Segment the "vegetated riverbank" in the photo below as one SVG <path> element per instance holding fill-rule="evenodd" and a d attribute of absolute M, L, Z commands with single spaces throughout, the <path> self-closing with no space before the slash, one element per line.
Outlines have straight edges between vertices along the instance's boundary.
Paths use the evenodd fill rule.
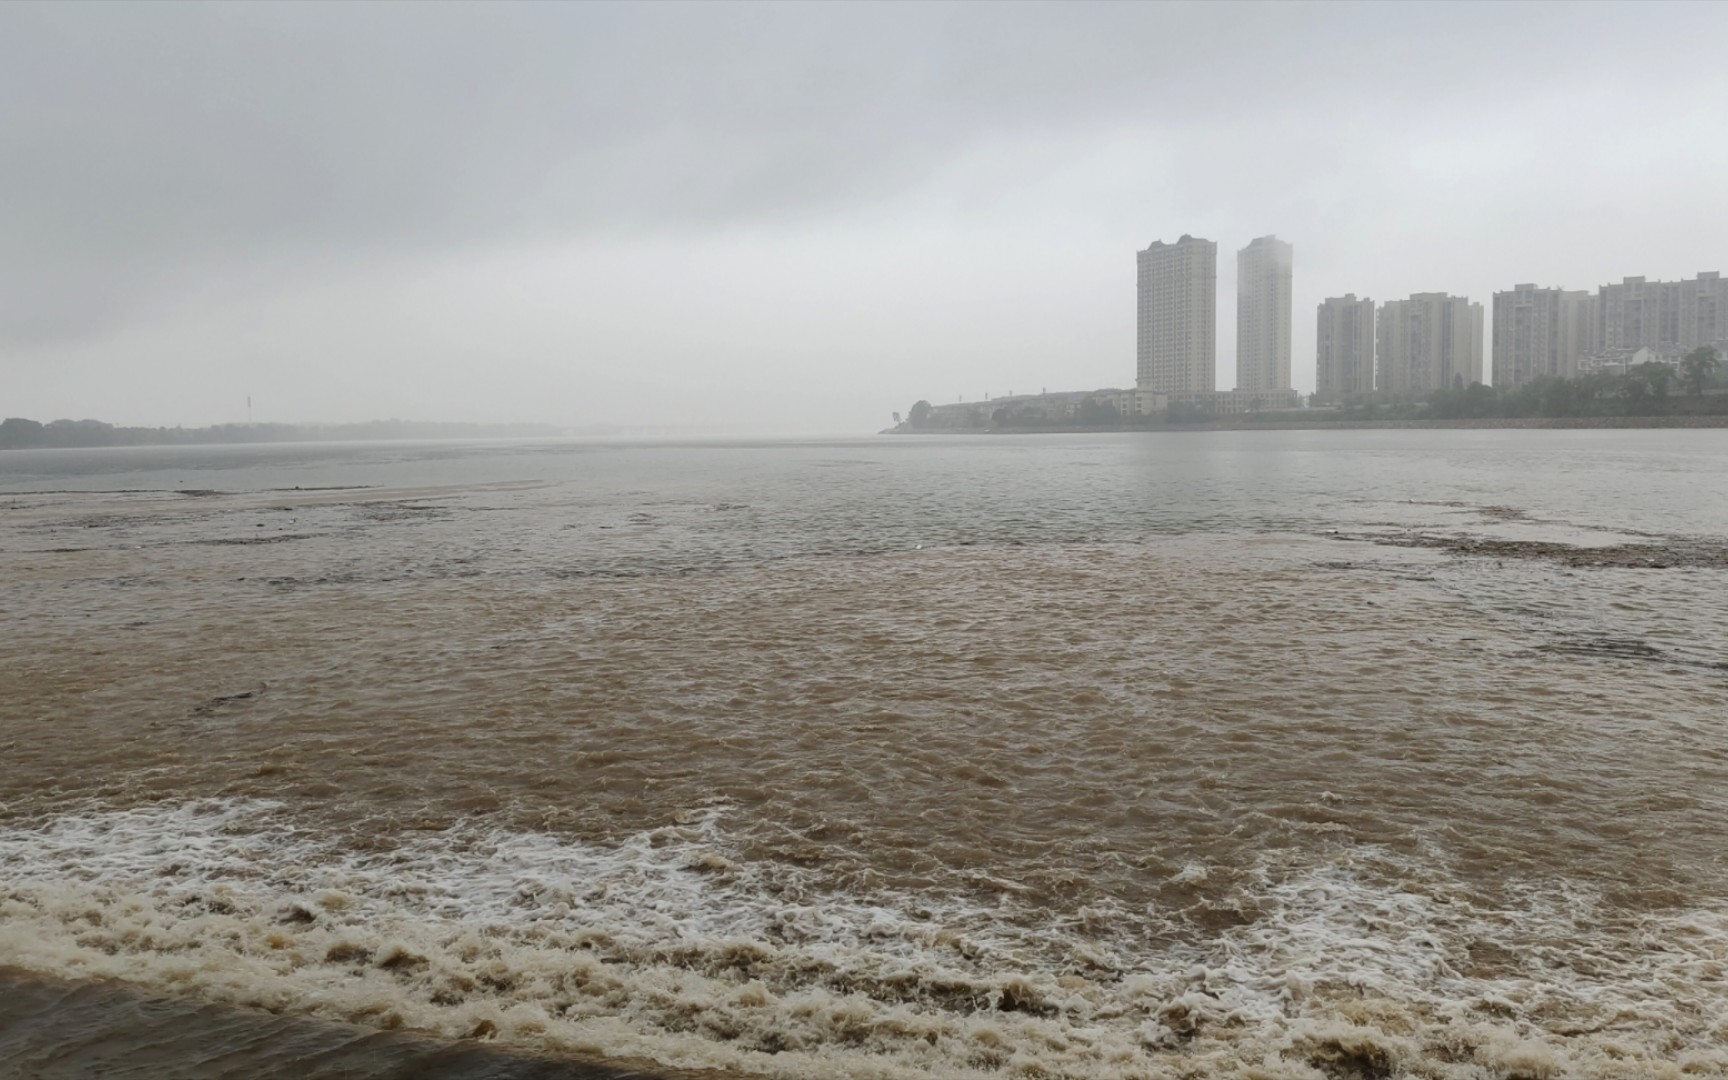
<path fill-rule="evenodd" d="M 495 424 L 390 420 L 334 424 L 235 423 L 192 428 L 119 426 L 96 420 L 56 420 L 46 423 L 12 416 L 0 422 L 0 449 L 83 449 L 87 448 L 259 444 L 266 443 L 533 438 L 612 433 L 609 427 L 568 428 L 545 424 L 517 423 Z"/>
<path fill-rule="evenodd" d="M 1273 418 L 1250 416 L 1223 417 L 1195 423 L 1156 423 L 1101 425 L 1016 425 L 973 427 L 913 427 L 905 423 L 882 430 L 881 434 L 911 435 L 996 434 L 1041 434 L 1144 431 L 1426 429 L 1556 428 L 1561 429 L 1614 428 L 1728 428 L 1728 414 L 1688 414 L 1655 416 L 1546 417 L 1400 420 L 1293 419 L 1286 415 Z"/>

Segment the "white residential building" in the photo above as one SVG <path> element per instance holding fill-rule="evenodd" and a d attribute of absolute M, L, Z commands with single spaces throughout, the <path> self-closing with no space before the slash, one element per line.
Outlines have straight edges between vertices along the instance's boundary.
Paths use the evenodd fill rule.
<path fill-rule="evenodd" d="M 1210 391 L 1216 387 L 1216 243 L 1184 234 L 1174 245 L 1157 241 L 1137 254 L 1137 361 L 1136 382 L 1138 389 L 1159 393 Z"/>
<path fill-rule="evenodd" d="M 1291 387 L 1291 351 L 1293 247 L 1269 234 L 1256 239 L 1238 252 L 1236 389 L 1250 391 L 1283 390 Z"/>

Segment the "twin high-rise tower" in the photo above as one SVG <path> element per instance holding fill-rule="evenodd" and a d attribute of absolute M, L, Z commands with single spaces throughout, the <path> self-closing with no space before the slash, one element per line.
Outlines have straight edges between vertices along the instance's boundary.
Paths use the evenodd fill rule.
<path fill-rule="evenodd" d="M 1162 393 L 1210 392 L 1215 389 L 1216 331 L 1216 243 L 1184 234 L 1174 245 L 1156 241 L 1137 255 L 1137 388 Z"/>
<path fill-rule="evenodd" d="M 1142 390 L 1179 395 L 1216 390 L 1216 243 L 1184 235 L 1172 245 L 1158 240 L 1137 254 L 1137 387 Z M 1290 387 L 1292 246 L 1270 235 L 1256 239 L 1238 253 L 1237 390 L 1284 391 Z"/>
<path fill-rule="evenodd" d="M 1287 390 L 1291 387 L 1292 278 L 1293 246 L 1270 235 L 1256 239 L 1238 253 L 1237 389 L 1255 391 Z"/>

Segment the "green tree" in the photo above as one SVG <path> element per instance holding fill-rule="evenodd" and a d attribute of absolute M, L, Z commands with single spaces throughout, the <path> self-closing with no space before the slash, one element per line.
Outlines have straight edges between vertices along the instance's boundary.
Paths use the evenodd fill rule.
<path fill-rule="evenodd" d="M 1681 379 L 1691 395 L 1702 397 L 1707 384 L 1711 381 L 1720 364 L 1720 359 L 1716 349 L 1712 346 L 1700 346 L 1687 354 L 1680 363 Z"/>
<path fill-rule="evenodd" d="M 1635 369 L 1629 369 L 1626 374 L 1620 377 L 1616 385 L 1616 393 L 1622 401 L 1626 415 L 1639 415 L 1644 412 L 1649 396 L 1649 387 L 1640 375 L 1635 374 Z"/>
<path fill-rule="evenodd" d="M 1646 415 L 1663 412 L 1673 371 L 1668 365 L 1654 361 L 1647 361 L 1630 369 L 1623 380 L 1620 391 L 1627 404 L 1627 412 L 1631 415 Z"/>
<path fill-rule="evenodd" d="M 1599 371 L 1577 378 L 1579 416 L 1600 416 L 1612 411 L 1611 402 L 1619 393 L 1620 377 L 1606 371 Z"/>
<path fill-rule="evenodd" d="M 58 447 L 88 447 L 112 445 L 118 440 L 115 427 L 105 422 L 89 419 L 80 420 L 58 419 L 44 425 L 43 432 L 49 444 Z"/>
<path fill-rule="evenodd" d="M 911 406 L 908 419 L 911 426 L 915 428 L 920 428 L 926 426 L 929 420 L 932 409 L 931 404 L 926 400 L 921 399 Z"/>
<path fill-rule="evenodd" d="M 39 422 L 31 419 L 12 417 L 0 422 L 0 448 L 17 448 L 41 445 L 43 438 L 43 425 Z"/>
<path fill-rule="evenodd" d="M 1560 378 L 1540 379 L 1541 384 L 1538 394 L 1540 415 L 1547 417 L 1564 417 L 1577 415 L 1579 387 L 1577 381 Z"/>
<path fill-rule="evenodd" d="M 1499 411 L 1499 401 L 1494 389 L 1477 382 L 1465 386 L 1461 375 L 1454 378 L 1452 387 L 1435 390 L 1428 399 L 1426 416 L 1435 419 L 1479 418 L 1495 416 Z"/>
<path fill-rule="evenodd" d="M 1502 415 L 1519 418 L 1536 416 L 1541 412 L 1543 397 L 1549 390 L 1553 377 L 1538 376 L 1503 392 L 1501 399 L 1501 409 Z"/>
<path fill-rule="evenodd" d="M 1111 425 L 1118 424 L 1121 418 L 1113 402 L 1089 397 L 1080 403 L 1076 415 L 1077 423 L 1084 425 Z"/>
<path fill-rule="evenodd" d="M 1666 363 L 1651 361 L 1638 366 L 1642 370 L 1644 379 L 1650 387 L 1651 396 L 1660 404 L 1665 402 L 1669 394 L 1675 370 L 1673 366 Z"/>
<path fill-rule="evenodd" d="M 1465 389 L 1465 416 L 1484 418 L 1494 416 L 1498 409 L 1498 396 L 1493 387 L 1474 381 Z"/>
<path fill-rule="evenodd" d="M 1211 410 L 1200 405 L 1182 402 L 1173 402 L 1165 409 L 1165 422 L 1173 424 L 1192 424 L 1209 422 L 1215 418 Z"/>

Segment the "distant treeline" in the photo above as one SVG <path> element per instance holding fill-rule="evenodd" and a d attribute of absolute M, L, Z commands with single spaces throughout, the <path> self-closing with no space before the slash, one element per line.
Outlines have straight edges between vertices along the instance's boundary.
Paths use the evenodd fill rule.
<path fill-rule="evenodd" d="M 123 427 L 96 420 L 57 420 L 45 423 L 23 418 L 9 418 L 0 423 L 0 449 L 260 443 L 319 441 L 403 440 L 477 438 L 548 437 L 569 433 L 553 425 L 525 424 L 494 425 L 383 420 L 362 423 L 326 425 L 260 424 L 229 424 L 195 428 L 175 427 Z"/>
<path fill-rule="evenodd" d="M 1461 385 L 1430 393 L 1425 400 L 1368 400 L 1347 404 L 1337 414 L 1340 419 L 1511 419 L 1534 418 L 1649 417 L 1672 415 L 1728 415 L 1728 394 L 1719 393 L 1722 372 L 1714 350 L 1705 348 L 1690 354 L 1678 367 L 1660 362 L 1641 363 L 1623 374 L 1600 372 L 1572 378 L 1540 377 L 1514 388 L 1501 390 L 1479 384 Z"/>

